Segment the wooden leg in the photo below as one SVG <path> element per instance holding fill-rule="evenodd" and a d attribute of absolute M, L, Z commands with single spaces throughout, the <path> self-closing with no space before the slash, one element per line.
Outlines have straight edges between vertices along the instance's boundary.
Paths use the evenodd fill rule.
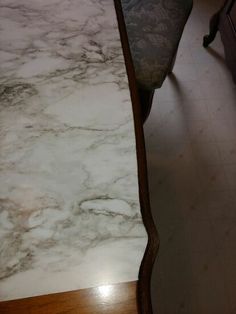
<path fill-rule="evenodd" d="M 218 12 L 214 14 L 210 20 L 210 24 L 209 29 L 210 30 L 209 34 L 204 36 L 203 41 L 203 45 L 205 48 L 209 46 L 209 45 L 215 38 L 218 31 L 218 27 L 220 19 L 220 15 L 222 11 L 223 11 L 225 7 L 228 2 L 228 0 L 226 0 L 222 7 L 221 8 Z"/>
<path fill-rule="evenodd" d="M 170 67 L 169 72 L 168 70 L 168 74 L 170 74 L 174 71 L 173 70 L 175 63 L 177 55 L 177 53 L 178 49 L 177 49 L 171 64 Z"/>
<path fill-rule="evenodd" d="M 218 31 L 218 28 L 220 16 L 220 12 L 218 12 L 214 15 L 213 15 L 210 21 L 210 30 L 209 34 L 204 36 L 203 41 L 203 46 L 206 48 L 215 38 Z"/>
<path fill-rule="evenodd" d="M 152 91 L 141 89 L 139 87 L 138 93 L 139 91 L 139 96 L 141 105 L 142 115 L 143 124 L 144 124 L 148 117 L 150 113 L 151 109 L 154 92 L 154 90 L 150 90 Z"/>

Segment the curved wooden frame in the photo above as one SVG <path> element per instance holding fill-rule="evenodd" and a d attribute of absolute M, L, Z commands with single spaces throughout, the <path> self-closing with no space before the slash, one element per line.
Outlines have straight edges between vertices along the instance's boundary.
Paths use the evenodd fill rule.
<path fill-rule="evenodd" d="M 152 310 L 151 295 L 150 290 L 152 270 L 159 246 L 159 240 L 156 228 L 152 216 L 150 204 L 147 171 L 147 166 L 145 145 L 143 127 L 143 120 L 138 91 L 136 83 L 135 74 L 131 56 L 122 8 L 120 0 L 114 0 L 117 16 L 121 40 L 125 61 L 129 83 L 130 90 L 133 109 L 134 123 L 135 127 L 136 147 L 138 166 L 139 196 L 143 221 L 148 235 L 148 242 L 140 268 L 139 274 L 138 291 L 138 296 L 137 294 L 138 302 L 139 312 L 143 314 L 151 314 Z"/>

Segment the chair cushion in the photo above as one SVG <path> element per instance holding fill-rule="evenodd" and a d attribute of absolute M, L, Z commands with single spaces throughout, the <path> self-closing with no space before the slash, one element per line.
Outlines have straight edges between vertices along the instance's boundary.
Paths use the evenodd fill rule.
<path fill-rule="evenodd" d="M 183 30 L 185 24 L 191 11 L 192 5 L 192 0 L 121 0 L 128 37 L 138 85 L 142 88 L 150 90 L 160 87 L 169 71 L 174 57 L 177 51 L 178 46 Z"/>

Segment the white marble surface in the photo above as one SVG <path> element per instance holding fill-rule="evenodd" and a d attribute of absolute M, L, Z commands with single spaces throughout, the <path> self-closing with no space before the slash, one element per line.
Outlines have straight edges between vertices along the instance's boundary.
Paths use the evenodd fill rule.
<path fill-rule="evenodd" d="M 136 280 L 147 241 L 147 237 L 140 214 L 134 129 L 130 96 L 113 1 L 105 0 L 0 0 L 0 168 L 0 300 L 6 300 L 84 288 L 105 284 Z"/>

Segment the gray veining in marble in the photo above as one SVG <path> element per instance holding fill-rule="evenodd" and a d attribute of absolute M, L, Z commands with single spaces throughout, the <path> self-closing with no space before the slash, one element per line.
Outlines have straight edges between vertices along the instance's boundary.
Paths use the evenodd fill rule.
<path fill-rule="evenodd" d="M 137 163 L 131 101 L 113 1 L 107 0 L 0 0 L 0 270 L 0 300 L 6 300 L 127 281 L 136 280 L 147 241 L 147 236 L 141 218 L 138 194 Z"/>

